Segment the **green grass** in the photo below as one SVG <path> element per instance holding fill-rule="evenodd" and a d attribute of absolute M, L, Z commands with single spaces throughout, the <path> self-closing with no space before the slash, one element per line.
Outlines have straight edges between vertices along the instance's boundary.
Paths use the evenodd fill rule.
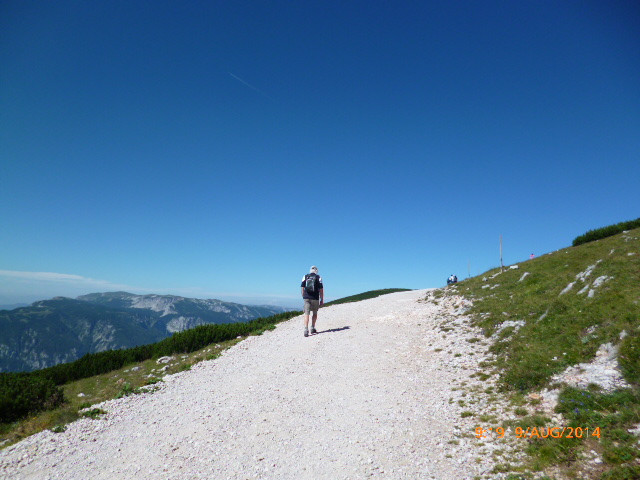
<path fill-rule="evenodd" d="M 633 389 L 618 390 L 610 393 L 597 392 L 567 387 L 561 392 L 556 412 L 562 414 L 568 428 L 574 429 L 573 434 L 574 438 L 537 438 L 530 441 L 526 449 L 531 459 L 530 465 L 535 469 L 543 469 L 550 466 L 562 466 L 568 469 L 576 469 L 581 463 L 580 452 L 595 451 L 605 462 L 593 470 L 591 478 L 640 478 L 638 477 L 626 477 L 624 472 L 632 472 L 640 452 L 637 447 L 638 438 L 628 432 L 629 425 L 640 423 L 640 393 Z M 544 423 L 550 426 L 548 418 Z M 526 426 L 532 425 L 527 419 Z"/>
<path fill-rule="evenodd" d="M 578 439 L 535 439 L 527 441 L 528 469 L 556 468 L 570 477 L 585 469 L 590 473 L 584 479 L 640 479 L 638 439 L 626 431 L 640 421 L 640 228 L 572 247 L 566 248 L 519 264 L 517 269 L 495 269 L 447 288 L 447 292 L 463 295 L 474 302 L 470 312 L 474 322 L 492 342 L 490 349 L 496 356 L 494 361 L 483 364 L 485 368 L 498 375 L 499 391 L 511 399 L 522 426 L 533 426 L 532 422 L 553 427 L 552 420 L 541 418 L 534 419 L 526 414 L 537 406 L 525 399 L 527 394 L 550 386 L 550 378 L 570 366 L 592 361 L 600 345 L 610 342 L 619 347 L 618 365 L 631 388 L 606 393 L 593 386 L 586 389 L 569 388 L 561 385 L 560 401 L 557 412 L 562 414 L 567 426 L 601 428 L 601 436 Z M 602 465 L 585 465 L 581 452 L 594 450 L 602 460 Z M 585 283 L 575 276 L 592 266 L 592 270 Z M 596 289 L 592 283 L 601 276 L 609 278 Z M 518 326 L 500 328 L 504 321 L 518 322 Z M 583 294 L 577 293 L 586 285 L 590 286 Z M 574 287 L 562 293 L 572 281 Z M 594 290 L 593 297 L 587 296 L 590 289 Z"/>
<path fill-rule="evenodd" d="M 638 364 L 638 347 L 640 307 L 640 229 L 635 229 L 627 235 L 623 234 L 565 249 L 520 264 L 518 269 L 492 270 L 483 275 L 457 283 L 457 291 L 473 300 L 471 312 L 488 338 L 496 332 L 500 324 L 506 320 L 520 321 L 525 324 L 515 332 L 512 328 L 507 334 L 500 332 L 500 341 L 493 345 L 492 352 L 499 356 L 496 365 L 502 370 L 502 385 L 509 390 L 528 391 L 545 385 L 553 374 L 563 371 L 568 366 L 592 359 L 601 344 L 609 342 L 618 343 L 620 334 L 623 330 L 630 336 L 622 345 L 621 357 L 627 356 L 627 377 L 631 380 Z M 575 276 L 598 262 L 587 280 L 591 283 L 600 276 L 614 277 L 596 289 L 593 298 L 577 293 L 585 285 Z M 575 286 L 566 294 L 560 294 L 572 281 Z M 481 287 L 496 284 L 501 286 L 491 289 Z M 526 271 L 527 276 L 520 281 Z"/>

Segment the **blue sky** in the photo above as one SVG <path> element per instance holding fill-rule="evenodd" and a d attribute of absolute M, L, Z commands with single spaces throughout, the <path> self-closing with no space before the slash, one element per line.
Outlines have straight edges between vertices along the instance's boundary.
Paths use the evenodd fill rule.
<path fill-rule="evenodd" d="M 573 238 L 593 228 L 640 217 L 640 8 L 635 1 L 270 2 L 52 1 L 2 1 L 0 16 L 0 304 L 121 289 L 137 293 L 162 293 L 254 303 L 298 304 L 300 278 L 315 263 L 324 279 L 328 299 L 388 287 L 425 288 L 442 286 L 451 272 L 465 278 L 499 265 L 499 235 L 503 236 L 505 265 L 569 246 Z"/>

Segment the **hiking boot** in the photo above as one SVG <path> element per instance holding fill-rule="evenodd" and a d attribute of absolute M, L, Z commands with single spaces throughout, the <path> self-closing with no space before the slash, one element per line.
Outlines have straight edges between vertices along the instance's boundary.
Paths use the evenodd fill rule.
<path fill-rule="evenodd" d="M 307 328 L 305 328 L 304 333 L 304 337 L 308 337 L 309 336 L 309 332 Z"/>
<path fill-rule="evenodd" d="M 317 332 L 315 328 L 316 327 L 312 327 L 310 333 L 312 334 L 316 334 Z"/>

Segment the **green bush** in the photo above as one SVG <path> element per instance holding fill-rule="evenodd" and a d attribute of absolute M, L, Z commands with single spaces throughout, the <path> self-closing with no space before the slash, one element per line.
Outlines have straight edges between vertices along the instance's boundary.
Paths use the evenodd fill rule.
<path fill-rule="evenodd" d="M 95 408 L 93 409 L 88 411 L 82 412 L 82 416 L 90 418 L 95 419 L 99 418 L 101 415 L 105 415 L 107 412 L 99 408 Z"/>
<path fill-rule="evenodd" d="M 0 378 L 0 423 L 6 423 L 13 422 L 30 414 L 40 411 L 55 408 L 64 401 L 62 389 L 56 386 L 52 380 L 38 375 L 28 374 L 13 374 L 1 373 Z"/>
<path fill-rule="evenodd" d="M 576 246 L 597 240 L 615 235 L 624 231 L 640 227 L 640 218 L 634 220 L 623 222 L 613 225 L 591 230 L 580 236 L 576 237 L 571 245 Z"/>
<path fill-rule="evenodd" d="M 122 397 L 131 395 L 136 393 L 136 392 L 132 387 L 130 383 L 124 383 L 119 394 L 115 397 L 118 398 L 122 398 Z"/>

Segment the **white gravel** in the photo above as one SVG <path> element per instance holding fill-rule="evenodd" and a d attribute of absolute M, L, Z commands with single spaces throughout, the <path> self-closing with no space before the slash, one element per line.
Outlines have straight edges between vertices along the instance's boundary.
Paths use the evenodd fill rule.
<path fill-rule="evenodd" d="M 0 451 L 0 477 L 7 479 L 255 479 L 359 479 L 364 478 L 465 480 L 490 471 L 491 460 L 473 434 L 478 420 L 460 417 L 465 409 L 457 403 L 465 394 L 457 386 L 469 380 L 482 356 L 482 343 L 468 343 L 468 339 L 482 336 L 466 325 L 463 299 L 448 296 L 437 304 L 422 301 L 427 290 L 391 294 L 361 302 L 321 308 L 317 334 L 304 339 L 301 316 L 281 324 L 273 331 L 244 340 L 215 360 L 202 362 L 186 372 L 168 376 L 159 391 L 106 402 L 99 406 L 109 413 L 98 420 L 83 419 L 69 425 L 65 433 L 42 432 Z M 444 333 L 440 326 L 445 322 L 452 330 Z"/>

